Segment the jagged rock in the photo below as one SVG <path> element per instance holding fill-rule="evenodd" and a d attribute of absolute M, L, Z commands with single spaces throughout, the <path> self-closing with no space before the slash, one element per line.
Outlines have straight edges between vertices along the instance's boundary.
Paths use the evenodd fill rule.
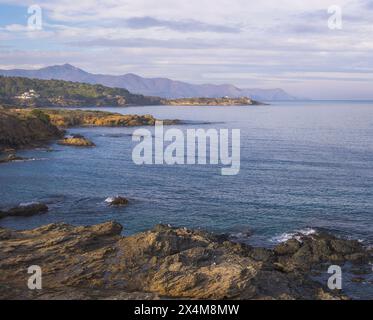
<path fill-rule="evenodd" d="M 86 147 L 94 147 L 95 145 L 93 142 L 81 135 L 74 135 L 70 137 L 66 137 L 63 139 L 58 141 L 57 143 L 61 145 L 69 146 Z"/>
<path fill-rule="evenodd" d="M 296 269 L 307 270 L 311 269 L 316 264 L 330 262 L 339 262 L 348 261 L 356 263 L 365 263 L 370 259 L 371 255 L 358 241 L 342 239 L 336 237 L 325 233 L 322 233 L 310 236 L 304 236 L 297 240 L 296 239 L 292 239 L 275 247 L 274 250 L 277 256 L 277 266 L 280 268 L 289 272 Z"/>
<path fill-rule="evenodd" d="M 19 217 L 26 217 L 35 215 L 45 213 L 48 211 L 48 206 L 44 204 L 40 203 L 35 203 L 33 204 L 25 205 L 21 205 L 17 207 L 9 209 L 10 210 L 4 211 L 0 211 L 0 218 L 3 218 L 8 216 Z"/>
<path fill-rule="evenodd" d="M 310 239 L 303 239 L 301 246 L 294 254 L 278 256 L 273 250 L 253 248 L 247 245 L 230 242 L 225 238 L 201 231 L 197 231 L 160 225 L 149 231 L 126 237 L 121 236 L 122 226 L 114 221 L 94 226 L 76 227 L 65 224 L 53 224 L 26 231 L 12 231 L 0 228 L 1 243 L 0 250 L 0 299 L 48 299 L 83 299 L 172 298 L 215 299 L 342 299 L 339 295 L 328 291 L 325 287 L 309 278 L 309 272 L 302 272 L 302 265 L 289 272 L 277 269 L 279 259 L 290 259 L 301 250 L 310 251 L 311 246 L 304 246 Z M 43 273 L 43 289 L 31 292 L 26 286 L 28 277 L 27 268 L 31 265 L 40 265 Z M 308 251 L 306 261 L 311 264 L 318 263 Z"/>
<path fill-rule="evenodd" d="M 126 198 L 119 196 L 113 198 L 112 199 L 111 197 L 109 202 L 110 206 L 124 206 L 128 204 L 129 202 L 130 201 Z"/>

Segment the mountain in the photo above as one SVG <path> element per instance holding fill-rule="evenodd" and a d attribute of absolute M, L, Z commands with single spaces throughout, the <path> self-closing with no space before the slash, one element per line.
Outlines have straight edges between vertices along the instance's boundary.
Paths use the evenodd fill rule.
<path fill-rule="evenodd" d="M 249 97 L 255 100 L 265 101 L 278 100 L 294 100 L 298 99 L 290 95 L 281 89 L 243 89 L 227 84 L 220 85 L 208 84 L 197 85 L 165 78 L 145 78 L 131 73 L 117 76 L 113 75 L 96 74 L 92 74 L 69 64 L 52 66 L 36 70 L 25 70 L 21 69 L 5 70 L 0 70 L 0 75 L 7 76 L 32 78 L 48 80 L 52 79 L 87 83 L 90 84 L 100 84 L 108 87 L 119 88 L 124 88 L 134 93 L 150 96 L 155 96 L 165 98 L 192 98 L 197 97 L 216 98 L 226 96 L 233 98 L 242 97 Z"/>

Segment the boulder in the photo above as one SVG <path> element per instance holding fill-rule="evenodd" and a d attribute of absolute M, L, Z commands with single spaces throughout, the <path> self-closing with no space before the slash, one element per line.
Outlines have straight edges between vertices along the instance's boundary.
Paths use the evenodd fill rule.
<path fill-rule="evenodd" d="M 110 205 L 113 206 L 124 206 L 128 204 L 129 202 L 129 200 L 127 198 L 119 196 L 112 198 L 110 202 Z"/>
<path fill-rule="evenodd" d="M 57 143 L 61 145 L 69 146 L 84 147 L 94 147 L 95 145 L 93 142 L 81 135 L 74 135 L 70 137 L 66 137 L 63 139 L 58 141 Z"/>
<path fill-rule="evenodd" d="M 17 217 L 27 217 L 35 215 L 40 214 L 46 213 L 48 210 L 48 206 L 42 203 L 32 203 L 34 204 L 23 205 L 17 206 L 19 207 L 12 208 L 6 211 L 0 211 L 0 218 L 3 218 L 8 216 Z"/>

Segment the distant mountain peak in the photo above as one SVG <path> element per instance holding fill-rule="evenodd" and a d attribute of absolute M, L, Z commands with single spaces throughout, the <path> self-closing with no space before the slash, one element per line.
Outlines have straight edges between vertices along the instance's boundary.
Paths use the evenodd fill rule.
<path fill-rule="evenodd" d="M 55 70 L 70 71 L 74 71 L 85 72 L 85 71 L 68 63 L 64 63 L 66 64 L 59 65 L 55 65 L 46 67 L 35 71 L 48 70 Z"/>
<path fill-rule="evenodd" d="M 68 63 L 46 67 L 38 70 L 23 70 L 19 69 L 13 70 L 0 70 L 0 75 L 25 77 L 42 79 L 47 80 L 53 79 L 94 84 L 99 84 L 110 87 L 119 88 L 124 88 L 133 93 L 142 94 L 148 96 L 156 96 L 164 98 L 213 98 L 228 97 L 233 98 L 248 97 L 259 101 L 282 100 L 294 100 L 298 99 L 290 95 L 280 88 L 270 89 L 256 89 L 238 88 L 231 84 L 222 84 L 218 85 L 212 84 L 204 84 L 198 85 L 159 77 L 157 78 L 145 78 L 133 73 L 129 73 L 121 76 L 98 74 L 92 74 Z"/>
<path fill-rule="evenodd" d="M 66 63 L 60 66 L 66 69 L 77 70 L 77 69 L 81 70 L 80 69 L 68 63 Z"/>

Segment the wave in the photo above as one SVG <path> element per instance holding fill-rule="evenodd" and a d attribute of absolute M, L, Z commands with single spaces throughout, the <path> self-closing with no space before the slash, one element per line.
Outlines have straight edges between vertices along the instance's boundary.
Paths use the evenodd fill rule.
<path fill-rule="evenodd" d="M 31 201 L 33 202 L 29 202 L 21 203 L 20 202 L 19 207 L 26 207 L 34 205 L 37 205 L 41 203 L 37 201 Z"/>
<path fill-rule="evenodd" d="M 17 162 L 22 162 L 20 163 L 24 162 L 39 161 L 44 161 L 49 159 L 46 158 L 24 158 L 26 159 L 21 159 L 10 161 L 14 163 Z"/>
<path fill-rule="evenodd" d="M 281 233 L 283 234 L 279 235 L 272 238 L 271 237 L 271 242 L 280 243 L 282 243 L 292 239 L 297 239 L 295 240 L 301 241 L 301 239 L 303 236 L 307 236 L 315 234 L 317 234 L 317 232 L 315 229 L 311 228 L 306 228 L 304 229 L 297 230 L 293 232 Z"/>
<path fill-rule="evenodd" d="M 107 197 L 109 198 L 106 198 L 104 202 L 107 203 L 111 204 L 114 200 L 116 198 L 112 197 Z"/>

